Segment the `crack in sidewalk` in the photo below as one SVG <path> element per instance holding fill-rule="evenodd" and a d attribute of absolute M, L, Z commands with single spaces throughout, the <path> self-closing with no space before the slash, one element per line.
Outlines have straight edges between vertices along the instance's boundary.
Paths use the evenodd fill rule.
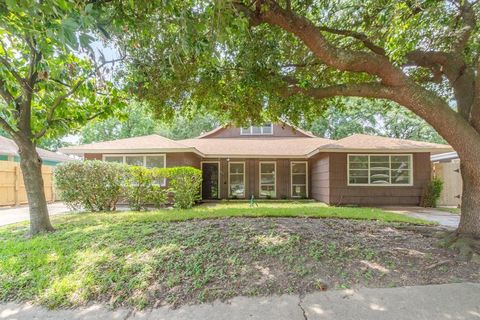
<path fill-rule="evenodd" d="M 308 318 L 306 314 L 306 312 L 302 305 L 301 306 L 302 302 L 302 298 L 300 296 L 299 298 L 298 307 L 301 309 L 304 320 L 308 320 Z"/>

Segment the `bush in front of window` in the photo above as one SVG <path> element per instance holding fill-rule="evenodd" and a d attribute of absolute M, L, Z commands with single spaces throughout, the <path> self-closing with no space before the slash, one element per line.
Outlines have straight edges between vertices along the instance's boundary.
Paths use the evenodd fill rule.
<path fill-rule="evenodd" d="M 202 182 L 202 174 L 201 170 L 191 167 L 173 167 L 175 168 L 157 169 L 159 170 L 167 170 L 168 184 L 173 195 L 174 199 L 174 207 L 184 209 L 192 208 L 196 201 L 201 200 L 200 190 Z"/>
<path fill-rule="evenodd" d="M 117 203 L 123 194 L 123 186 L 127 166 L 118 163 L 98 161 L 75 161 L 59 164 L 54 171 L 54 181 L 61 198 L 67 206 L 74 210 L 101 211 L 115 211 Z"/>
<path fill-rule="evenodd" d="M 137 211 L 148 209 L 148 205 L 153 205 L 157 208 L 162 207 L 167 201 L 167 190 L 163 187 L 167 174 L 166 169 L 150 169 L 138 166 L 128 166 L 126 170 L 127 170 L 124 192 L 130 208 Z"/>
<path fill-rule="evenodd" d="M 434 177 L 428 184 L 425 189 L 424 192 L 421 205 L 424 207 L 433 207 L 433 208 L 437 207 L 438 201 L 440 199 L 441 193 L 443 189 L 443 182 L 440 178 L 436 177 Z"/>

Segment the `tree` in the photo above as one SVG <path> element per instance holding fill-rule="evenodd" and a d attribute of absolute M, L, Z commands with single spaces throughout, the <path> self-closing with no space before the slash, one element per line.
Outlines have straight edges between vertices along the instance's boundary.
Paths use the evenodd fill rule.
<path fill-rule="evenodd" d="M 15 142 L 19 148 L 20 164 L 26 188 L 30 212 L 30 226 L 31 234 L 54 230 L 49 219 L 41 170 L 42 161 L 35 148 L 40 139 L 60 136 L 96 117 L 108 115 L 121 101 L 117 91 L 103 74 L 110 62 L 100 56 L 98 60 L 91 45 L 95 39 L 93 31 L 103 23 L 98 18 L 101 12 L 94 5 L 71 0 L 59 1 L 52 0 L 38 1 L 21 0 L 13 1 L 0 1 L 0 95 L 4 102 L 0 106 L 0 126 Z"/>
<path fill-rule="evenodd" d="M 480 4 L 469 0 L 437 1 L 346 0 L 326 1 L 255 0 L 251 1 L 171 1 L 168 6 L 177 6 L 175 10 L 166 10 L 161 1 L 138 2 L 137 7 L 117 6 L 117 11 L 131 31 L 117 36 L 131 55 L 128 62 L 132 83 L 141 84 L 137 94 L 160 110 L 196 107 L 211 110 L 220 116 L 235 119 L 240 123 L 248 118 L 287 118 L 292 122 L 319 116 L 333 97 L 358 97 L 390 100 L 407 108 L 430 124 L 459 154 L 464 185 L 461 221 L 456 233 L 460 237 L 480 237 L 480 98 L 479 29 L 477 22 Z"/>
<path fill-rule="evenodd" d="M 399 106 L 389 101 L 378 100 L 376 101 L 365 101 L 364 99 L 350 98 L 339 105 L 344 107 L 333 107 L 326 110 L 324 115 L 315 120 L 311 123 L 301 124 L 302 128 L 311 131 L 318 136 L 334 139 L 340 139 L 355 133 L 359 133 L 384 136 L 395 138 L 423 141 L 427 141 L 435 143 L 444 143 L 444 141 L 432 127 L 427 124 L 420 118 L 407 109 Z"/>
<path fill-rule="evenodd" d="M 178 114 L 168 120 L 156 119 L 155 116 L 146 105 L 133 102 L 127 107 L 118 111 L 112 116 L 106 119 L 88 122 L 80 131 L 81 143 L 88 143 L 120 139 L 153 134 L 158 134 L 174 140 L 190 138 L 200 135 L 203 132 L 211 130 L 218 124 L 211 116 L 198 114 L 188 118 Z"/>

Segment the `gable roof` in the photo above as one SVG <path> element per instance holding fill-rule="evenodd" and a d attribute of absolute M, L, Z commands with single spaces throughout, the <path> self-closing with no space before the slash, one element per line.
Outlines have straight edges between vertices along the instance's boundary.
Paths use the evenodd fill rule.
<path fill-rule="evenodd" d="M 277 123 L 277 125 L 282 126 L 287 126 L 292 128 L 293 130 L 298 132 L 306 136 L 306 137 L 317 138 L 312 132 L 301 129 L 289 123 L 285 122 L 280 122 L 282 123 Z M 200 139 L 207 138 L 211 136 L 220 131 L 227 129 L 228 128 L 232 126 L 228 124 L 226 125 L 220 126 L 210 131 L 204 133 L 194 138 L 196 139 Z"/>
<path fill-rule="evenodd" d="M 194 148 L 184 145 L 179 142 L 154 134 L 152 135 L 142 136 L 108 141 L 86 144 L 82 145 L 65 147 L 60 149 L 63 152 L 71 154 L 98 153 L 130 153 L 134 152 L 138 153 L 147 152 L 186 152 L 190 151 L 195 152 Z"/>
<path fill-rule="evenodd" d="M 318 149 L 321 146 L 332 142 L 332 140 L 321 138 L 311 138 L 270 138 L 266 139 L 258 138 L 226 138 L 218 139 L 198 138 L 182 140 L 178 141 L 183 144 L 191 146 L 198 150 L 201 153 L 210 157 L 221 157 L 225 156 L 238 157 L 264 157 L 268 156 L 277 158 L 286 157 L 304 157 Z"/>
<path fill-rule="evenodd" d="M 374 151 L 378 152 L 380 150 L 406 152 L 406 151 L 425 152 L 440 153 L 452 151 L 452 147 L 448 145 L 432 143 L 427 142 L 410 140 L 360 134 L 355 134 L 348 137 L 335 141 L 331 144 L 325 145 L 321 148 L 325 151 L 339 152 L 352 151 L 350 152 L 359 151 L 359 152 L 366 151 Z"/>
<path fill-rule="evenodd" d="M 19 156 L 18 151 L 18 147 L 14 141 L 5 137 L 0 136 L 0 154 L 10 156 Z M 66 155 L 50 151 L 40 148 L 36 148 L 39 155 L 43 160 L 47 160 L 59 162 L 71 161 L 72 159 Z"/>

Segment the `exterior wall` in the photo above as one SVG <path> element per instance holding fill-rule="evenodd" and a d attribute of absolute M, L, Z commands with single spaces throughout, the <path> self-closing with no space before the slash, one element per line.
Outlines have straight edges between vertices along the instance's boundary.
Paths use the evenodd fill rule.
<path fill-rule="evenodd" d="M 311 158 L 309 162 L 311 182 L 311 198 L 326 203 L 330 203 L 330 163 L 329 154 L 325 153 L 320 153 Z"/>
<path fill-rule="evenodd" d="M 260 175 L 259 172 L 259 163 L 262 161 L 271 161 L 276 162 L 276 199 L 291 198 L 291 188 L 290 165 L 291 161 L 306 161 L 306 159 L 236 159 L 238 158 L 230 160 L 230 162 L 245 162 L 245 198 L 249 199 L 253 193 L 255 198 L 259 198 L 260 189 L 259 184 Z M 220 196 L 223 200 L 228 198 L 228 163 L 227 159 L 221 158 L 222 159 L 214 158 L 206 158 L 201 161 L 220 161 Z M 309 174 L 308 178 L 309 192 L 309 197 L 311 192 L 311 191 L 310 172 Z"/>
<path fill-rule="evenodd" d="M 188 152 L 184 152 L 186 153 L 180 152 L 182 153 L 166 153 L 166 167 L 187 166 L 191 166 L 196 168 L 200 168 L 200 164 L 201 158 L 194 153 Z M 88 154 L 88 153 L 84 155 L 85 160 L 102 160 L 103 154 Z"/>
<path fill-rule="evenodd" d="M 273 124 L 273 135 L 241 135 L 240 128 L 232 127 L 223 128 L 216 132 L 202 138 L 260 138 L 258 137 L 269 139 L 267 138 L 289 137 L 289 138 L 294 137 L 299 137 L 304 138 L 308 136 L 296 130 L 292 127 L 287 125 L 283 126 Z"/>
<path fill-rule="evenodd" d="M 423 191 L 425 187 L 431 178 L 431 165 L 429 153 L 413 153 L 413 186 L 398 186 L 393 187 L 389 186 L 348 186 L 347 181 L 347 153 L 329 153 L 330 183 L 330 188 L 329 203 L 335 205 L 344 204 L 373 205 L 417 205 L 420 203 Z"/>

